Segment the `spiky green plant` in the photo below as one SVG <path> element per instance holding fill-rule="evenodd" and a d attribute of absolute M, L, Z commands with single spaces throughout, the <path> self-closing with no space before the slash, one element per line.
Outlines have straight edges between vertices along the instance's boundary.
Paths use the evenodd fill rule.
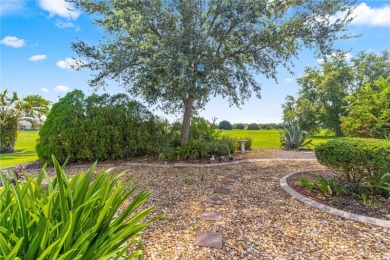
<path fill-rule="evenodd" d="M 287 125 L 282 132 L 281 130 L 280 132 L 280 138 L 281 146 L 282 146 L 289 150 L 295 150 L 302 147 L 306 147 L 310 145 L 312 143 L 312 139 L 306 141 L 307 137 L 309 136 L 309 132 L 308 132 L 301 130 L 297 123 L 291 123 L 287 123 Z"/>
<path fill-rule="evenodd" d="M 155 220 L 145 221 L 146 217 L 153 211 L 153 206 L 145 209 L 140 208 L 151 195 L 149 191 L 144 190 L 136 194 L 137 186 L 130 187 L 133 179 L 122 183 L 121 178 L 124 173 L 112 177 L 109 170 L 98 173 L 92 181 L 96 163 L 85 173 L 79 173 L 69 178 L 54 157 L 55 176 L 52 181 L 44 167 L 37 177 L 24 175 L 25 181 L 19 182 L 16 177 L 13 185 L 7 177 L 0 172 L 0 177 L 3 187 L 0 188 L 0 259 L 100 259 L 117 259 L 122 256 L 128 259 L 138 257 L 143 259 L 143 254 L 140 237 L 141 232 Z M 130 201 L 127 206 L 118 211 L 126 201 Z M 130 255 L 124 254 L 131 249 Z"/>

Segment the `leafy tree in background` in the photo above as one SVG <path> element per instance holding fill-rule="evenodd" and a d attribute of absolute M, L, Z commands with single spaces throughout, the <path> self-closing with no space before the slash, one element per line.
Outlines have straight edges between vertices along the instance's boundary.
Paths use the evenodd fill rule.
<path fill-rule="evenodd" d="M 252 123 L 248 125 L 247 130 L 260 130 L 260 129 L 259 125 L 255 123 Z"/>
<path fill-rule="evenodd" d="M 390 76 L 386 79 L 381 77 L 372 84 L 368 83 L 359 89 L 355 95 L 346 97 L 346 100 L 351 103 L 347 106 L 347 116 L 341 117 L 342 124 L 341 127 L 343 131 L 347 136 L 356 137 L 390 138 Z"/>
<path fill-rule="evenodd" d="M 236 129 L 240 130 L 244 130 L 245 128 L 245 124 L 241 123 L 236 123 L 238 124 L 234 124 L 233 128 Z"/>
<path fill-rule="evenodd" d="M 350 17 L 355 0 L 260 1 L 254 0 L 201 0 L 167 1 L 157 0 L 145 1 L 131 0 L 125 1 L 119 0 L 94 1 L 90 0 L 70 0 L 78 8 L 95 18 L 95 24 L 101 27 L 106 33 L 105 39 L 98 46 L 90 46 L 81 41 L 73 44 L 73 49 L 88 61 L 79 65 L 98 72 L 89 84 L 94 88 L 106 86 L 106 79 L 115 79 L 134 96 L 142 96 L 150 105 L 156 105 L 168 113 L 184 112 L 181 133 L 181 143 L 187 141 L 190 136 L 190 127 L 193 110 L 203 108 L 212 94 L 228 98 L 231 105 L 239 105 L 250 98 L 253 92 L 260 98 L 260 85 L 253 75 L 262 74 L 269 78 L 276 79 L 277 71 L 282 66 L 291 71 L 293 57 L 297 57 L 303 48 L 314 49 L 317 56 L 329 54 L 333 51 L 333 43 L 337 40 L 351 37 L 345 33 L 347 24 L 353 19 Z M 337 12 L 344 12 L 345 18 L 332 19 Z"/>
<path fill-rule="evenodd" d="M 233 128 L 231 123 L 229 121 L 225 120 L 224 120 L 220 122 L 218 128 L 222 130 L 232 130 L 232 128 Z"/>
<path fill-rule="evenodd" d="M 44 115 L 48 113 L 51 102 L 45 99 L 39 95 L 29 95 L 22 99 L 19 98 L 16 92 L 13 92 L 12 97 L 8 96 L 8 91 L 6 88 L 0 95 L 0 153 L 11 153 L 15 152 L 14 146 L 17 138 L 18 132 L 18 128 L 17 123 L 22 120 L 25 120 L 31 122 L 33 126 L 35 123 L 34 119 L 39 119 Z"/>
<path fill-rule="evenodd" d="M 369 86 L 376 90 L 375 80 L 381 77 L 387 78 L 390 74 L 390 56 L 388 51 L 384 51 L 378 55 L 371 53 L 367 54 L 363 52 L 358 53 L 357 56 L 348 61 L 344 53 L 340 53 L 333 55 L 332 59 L 321 64 L 319 68 L 306 68 L 304 76 L 298 79 L 298 82 L 301 87 L 297 98 L 290 96 L 285 97 L 286 102 L 282 105 L 284 121 L 297 121 L 302 129 L 315 133 L 322 127 L 332 130 L 338 136 L 344 135 L 341 126 L 341 117 L 346 116 L 348 112 L 346 108 L 352 100 L 346 96 L 353 96 L 359 91 L 362 86 Z"/>

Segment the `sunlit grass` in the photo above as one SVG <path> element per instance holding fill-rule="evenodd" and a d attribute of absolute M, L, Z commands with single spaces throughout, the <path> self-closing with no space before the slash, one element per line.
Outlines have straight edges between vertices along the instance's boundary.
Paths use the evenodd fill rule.
<path fill-rule="evenodd" d="M 279 130 L 222 130 L 222 135 L 226 135 L 228 136 L 235 137 L 238 139 L 245 139 L 250 135 L 253 139 L 252 148 L 280 148 L 280 139 Z M 334 136 L 327 136 L 325 131 L 321 131 L 321 133 L 317 135 L 309 137 L 314 140 L 311 142 L 315 145 L 326 142 L 335 138 Z M 312 150 L 315 146 L 311 146 Z"/>
<path fill-rule="evenodd" d="M 24 163 L 26 163 L 38 160 L 38 157 L 35 150 L 36 142 L 38 138 L 38 130 L 34 131 L 20 131 L 16 143 L 15 148 L 16 152 L 7 154 L 0 154 L 0 168 L 3 168 L 13 166 Z"/>

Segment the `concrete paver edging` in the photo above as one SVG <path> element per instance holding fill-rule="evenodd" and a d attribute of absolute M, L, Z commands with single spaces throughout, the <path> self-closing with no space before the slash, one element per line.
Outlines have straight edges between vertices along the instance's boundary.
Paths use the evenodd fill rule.
<path fill-rule="evenodd" d="M 384 227 L 386 228 L 390 228 L 390 221 L 366 216 L 360 215 L 345 211 L 341 210 L 325 205 L 306 197 L 301 194 L 297 192 L 289 186 L 287 182 L 287 178 L 293 175 L 301 173 L 300 171 L 295 173 L 291 173 L 285 176 L 280 179 L 280 184 L 283 189 L 294 198 L 302 202 L 320 210 L 336 216 L 344 218 L 350 220 L 361 222 L 361 223 Z"/>

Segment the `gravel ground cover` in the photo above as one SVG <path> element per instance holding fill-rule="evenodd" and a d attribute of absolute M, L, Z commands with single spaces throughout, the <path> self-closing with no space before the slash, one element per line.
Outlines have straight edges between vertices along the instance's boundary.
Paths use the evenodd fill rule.
<path fill-rule="evenodd" d="M 146 206 L 152 205 L 156 207 L 154 215 L 163 215 L 162 219 L 152 225 L 143 236 L 145 259 L 390 259 L 390 229 L 367 225 L 348 220 L 317 210 L 290 197 L 279 185 L 280 178 L 292 172 L 324 169 L 315 161 L 290 161 L 273 161 L 201 168 L 144 167 L 118 164 L 114 172 L 128 171 L 124 178 L 136 177 L 135 181 L 140 187 L 150 189 L 154 194 Z M 195 236 L 198 231 L 221 232 L 223 237 L 223 245 L 221 249 L 194 246 Z M 203 212 L 220 212 L 223 219 L 216 221 L 204 221 L 200 219 Z M 216 196 L 224 201 L 224 205 L 213 205 L 205 203 L 208 198 Z M 229 194 L 215 194 L 215 190 L 221 186 L 230 190 Z M 300 151 L 292 157 L 296 158 L 314 156 Z M 66 171 L 71 173 L 86 169 L 70 167 Z M 232 176 L 239 176 L 235 180 Z"/>

